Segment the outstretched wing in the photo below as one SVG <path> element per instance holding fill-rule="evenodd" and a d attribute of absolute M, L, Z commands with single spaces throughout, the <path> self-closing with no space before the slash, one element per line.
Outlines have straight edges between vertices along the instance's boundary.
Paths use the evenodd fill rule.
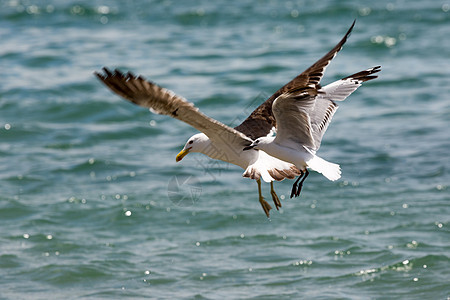
<path fill-rule="evenodd" d="M 309 113 L 314 105 L 315 99 L 315 95 L 311 95 L 305 92 L 299 93 L 288 93 L 280 95 L 273 103 L 273 112 L 277 122 L 277 133 L 274 142 L 289 148 L 298 149 L 302 146 L 313 148 L 315 147 Z"/>
<path fill-rule="evenodd" d="M 149 108 L 155 113 L 167 115 L 184 122 L 204 133 L 212 140 L 227 145 L 234 146 L 240 149 L 251 144 L 252 140 L 240 132 L 220 122 L 209 117 L 202 113 L 190 102 L 171 91 L 161 87 L 145 79 L 141 76 L 135 76 L 129 72 L 125 74 L 117 70 L 113 72 L 106 68 L 103 68 L 103 73 L 95 72 L 95 75 L 108 87 L 114 92 L 120 96 L 140 106 Z"/>
<path fill-rule="evenodd" d="M 378 66 L 354 74 L 330 84 L 318 90 L 314 89 L 306 89 L 292 92 L 288 92 L 279 96 L 273 103 L 273 112 L 277 122 L 277 135 L 274 141 L 290 148 L 298 148 L 299 145 L 305 146 L 314 152 L 319 149 L 323 135 L 328 127 L 334 114 L 338 108 L 336 101 L 343 101 L 360 86 L 364 82 L 378 77 L 372 74 L 380 72 L 380 67 Z"/>
<path fill-rule="evenodd" d="M 319 149 L 322 138 L 328 127 L 334 114 L 338 108 L 338 104 L 334 101 L 343 101 L 357 89 L 364 82 L 377 78 L 378 76 L 372 74 L 379 72 L 381 67 L 377 66 L 354 74 L 325 86 L 320 89 L 313 107 L 309 114 L 315 147 L 310 150 L 316 151 Z"/>
<path fill-rule="evenodd" d="M 302 73 L 283 86 L 268 99 L 258 107 L 248 116 L 246 120 L 238 126 L 234 128 L 253 139 L 263 136 L 267 136 L 273 127 L 278 127 L 272 111 L 272 105 L 276 98 L 285 93 L 292 92 L 300 92 L 305 89 L 320 88 L 319 84 L 324 74 L 325 69 L 341 49 L 347 40 L 355 24 L 356 20 L 355 20 L 345 35 L 336 46 L 332 49 L 315 63 Z"/>

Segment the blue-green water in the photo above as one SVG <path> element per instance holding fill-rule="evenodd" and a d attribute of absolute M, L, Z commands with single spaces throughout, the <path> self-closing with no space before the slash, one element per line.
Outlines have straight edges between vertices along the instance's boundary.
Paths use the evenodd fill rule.
<path fill-rule="evenodd" d="M 450 117 L 450 2 L 437 0 L 429 1 L 227 1 L 55 1 L 13 0 L 0 3 L 0 299 L 126 298 L 194 299 L 447 299 L 450 295 L 449 181 Z M 177 120 L 152 114 L 117 97 L 96 80 L 92 73 L 104 66 L 117 67 L 140 74 L 190 99 L 205 113 L 235 127 L 259 103 L 333 47 L 356 18 L 358 23 L 346 46 L 328 68 L 324 84 L 375 65 L 382 65 L 381 77 L 364 85 L 340 107 L 325 137 L 319 155 L 342 166 L 343 177 L 334 184 L 315 172 L 307 179 L 301 198 L 289 199 L 292 180 L 275 184 L 284 208 L 267 220 L 258 202 L 256 182 L 241 177 L 242 169 L 192 153 L 179 163 L 175 163 L 175 156 L 195 130 Z M 178 203 L 173 197 L 173 179 L 192 175 L 194 187 L 192 196 Z M 262 187 L 267 200 L 271 201 L 267 183 Z M 181 193 L 192 194 L 185 185 Z"/>

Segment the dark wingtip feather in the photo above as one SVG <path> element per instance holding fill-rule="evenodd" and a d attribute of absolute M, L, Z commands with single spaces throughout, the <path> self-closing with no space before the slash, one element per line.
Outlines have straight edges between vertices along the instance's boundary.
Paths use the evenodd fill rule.
<path fill-rule="evenodd" d="M 103 75 L 96 71 L 95 72 L 94 70 L 93 75 L 97 77 L 98 79 L 103 80 Z"/>
<path fill-rule="evenodd" d="M 356 23 L 356 19 L 355 18 L 352 24 L 342 39 L 338 44 L 339 46 L 340 44 L 340 47 L 338 51 L 337 49 L 337 53 L 339 51 L 343 48 L 342 47 L 350 36 L 354 27 Z"/>
<path fill-rule="evenodd" d="M 105 72 L 106 76 L 104 77 L 111 77 L 112 76 L 112 72 L 106 67 L 104 67 L 103 70 Z"/>
<path fill-rule="evenodd" d="M 356 23 L 356 18 L 355 18 L 352 24 L 347 33 L 347 35 L 348 37 L 351 33 Z"/>
<path fill-rule="evenodd" d="M 352 79 L 357 80 L 363 82 L 368 81 L 379 77 L 376 75 L 371 75 L 381 71 L 381 66 L 377 66 L 372 68 L 350 75 L 342 79 Z"/>
<path fill-rule="evenodd" d="M 94 71 L 94 75 L 101 80 L 105 80 L 110 74 L 109 69 L 107 67 L 103 67 L 102 70 L 103 71 Z M 106 74 L 103 74 L 104 73 Z"/>

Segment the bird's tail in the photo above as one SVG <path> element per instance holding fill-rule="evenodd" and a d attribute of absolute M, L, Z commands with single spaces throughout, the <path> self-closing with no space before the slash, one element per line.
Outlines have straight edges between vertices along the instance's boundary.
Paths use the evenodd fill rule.
<path fill-rule="evenodd" d="M 314 156 L 314 157 L 306 162 L 308 167 L 315 171 L 319 172 L 323 175 L 328 179 L 332 181 L 334 181 L 340 178 L 341 176 L 341 170 L 339 165 L 337 164 L 331 163 L 315 155 Z"/>

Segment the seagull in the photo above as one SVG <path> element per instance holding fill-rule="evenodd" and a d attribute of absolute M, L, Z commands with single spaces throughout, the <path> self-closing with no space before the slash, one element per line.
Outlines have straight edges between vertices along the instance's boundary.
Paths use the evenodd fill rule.
<path fill-rule="evenodd" d="M 188 139 L 183 149 L 176 157 L 177 162 L 190 152 L 200 152 L 214 159 L 218 159 L 242 167 L 245 171 L 242 176 L 256 180 L 258 185 L 259 201 L 268 219 L 271 207 L 264 199 L 261 190 L 261 178 L 266 182 L 270 182 L 272 198 L 277 209 L 282 205 L 273 188 L 273 180 L 281 181 L 286 178 L 293 179 L 302 173 L 294 165 L 270 156 L 261 151 L 243 151 L 242 148 L 250 145 L 253 140 L 245 134 L 244 128 L 263 128 L 258 122 L 268 122 L 264 120 L 255 121 L 251 118 L 261 118 L 265 115 L 256 110 L 241 125 L 241 131 L 230 127 L 201 113 L 192 103 L 171 91 L 146 80 L 141 76 L 136 76 L 129 72 L 125 74 L 117 70 L 113 72 L 107 68 L 103 68 L 103 73 L 94 73 L 98 78 L 114 92 L 126 99 L 138 105 L 149 108 L 154 113 L 167 115 L 187 123 L 201 132 Z"/>
<path fill-rule="evenodd" d="M 288 88 L 273 101 L 272 106 L 273 115 L 276 121 L 276 136 L 264 136 L 256 139 L 250 146 L 244 147 L 244 152 L 251 149 L 261 150 L 272 156 L 294 164 L 302 173 L 292 186 L 291 196 L 299 196 L 304 182 L 309 173 L 308 168 L 320 173 L 328 179 L 332 181 L 338 180 L 341 176 L 341 170 L 339 165 L 325 160 L 316 155 L 320 147 L 322 139 L 338 107 L 337 101 L 343 101 L 359 87 L 364 82 L 377 78 L 374 74 L 382 70 L 380 65 L 354 74 L 322 87 L 320 83 L 329 60 L 326 55 L 301 74 L 297 83 L 294 87 Z"/>
<path fill-rule="evenodd" d="M 292 164 L 281 160 L 269 155 L 263 151 L 246 151 L 242 149 L 251 145 L 256 138 L 271 135 L 276 127 L 276 120 L 272 112 L 272 105 L 275 99 L 289 91 L 304 84 L 304 73 L 300 74 L 281 88 L 251 113 L 239 126 L 232 128 L 203 114 L 189 101 L 169 90 L 152 83 L 141 76 L 136 76 L 130 72 L 124 73 L 118 70 L 112 71 L 107 68 L 103 68 L 103 72 L 95 72 L 96 76 L 108 87 L 118 95 L 138 105 L 149 108 L 152 112 L 167 115 L 187 123 L 201 132 L 190 137 L 184 147 L 176 157 L 177 162 L 189 153 L 200 152 L 210 157 L 234 164 L 244 169 L 243 177 L 247 177 L 256 180 L 258 187 L 259 201 L 265 213 L 269 218 L 270 205 L 264 200 L 261 190 L 261 178 L 266 182 L 270 182 L 272 198 L 277 209 L 282 206 L 273 188 L 273 180 L 281 181 L 286 178 L 292 179 L 305 173 Z M 331 60 L 342 47 L 353 28 L 355 21 L 340 42 L 320 60 L 325 69 Z M 294 185 L 298 183 L 300 176 Z"/>

